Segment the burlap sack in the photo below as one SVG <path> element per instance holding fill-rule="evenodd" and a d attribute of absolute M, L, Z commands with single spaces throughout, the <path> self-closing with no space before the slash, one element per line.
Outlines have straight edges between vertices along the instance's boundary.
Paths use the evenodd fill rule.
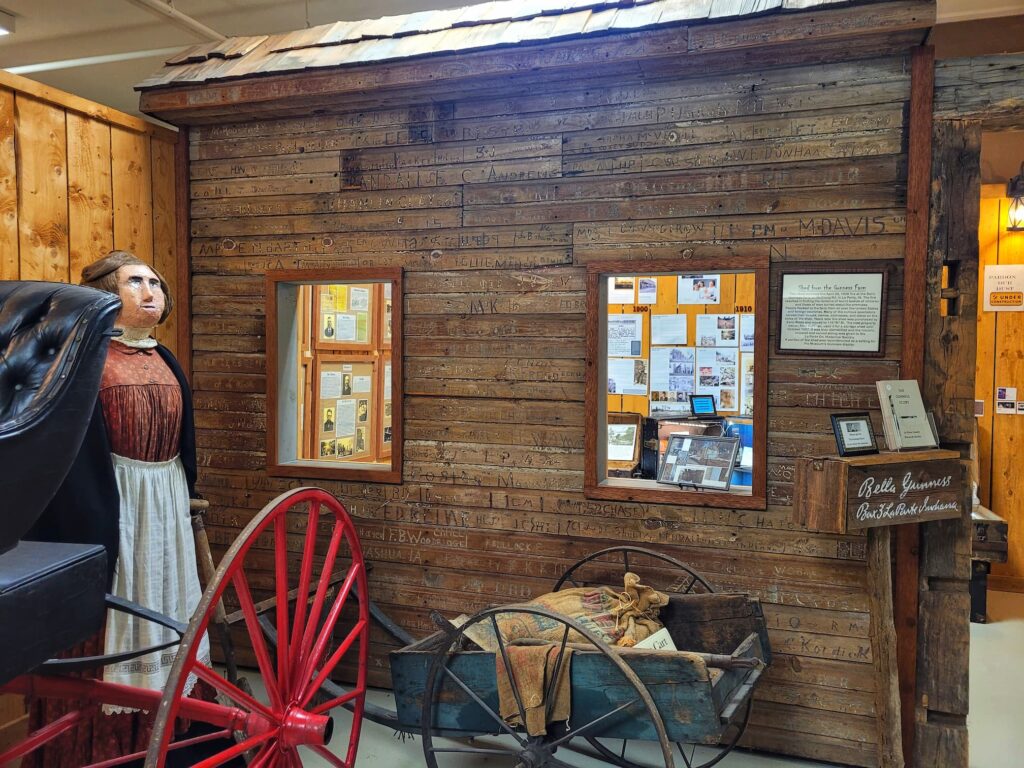
<path fill-rule="evenodd" d="M 668 596 L 640 583 L 638 575 L 628 572 L 624 576 L 624 587 L 621 593 L 610 587 L 584 587 L 567 589 L 542 595 L 526 604 L 543 607 L 572 619 L 607 645 L 630 646 L 648 637 L 663 626 L 657 618 L 660 608 L 668 604 Z M 547 617 L 524 613 L 498 614 L 497 623 L 503 639 L 507 644 L 522 639 L 544 640 L 561 642 L 566 625 Z M 476 643 L 487 650 L 497 650 L 492 628 L 485 624 L 475 626 L 473 633 L 467 633 Z M 585 642 L 585 638 L 573 629 L 569 631 L 568 643 Z"/>

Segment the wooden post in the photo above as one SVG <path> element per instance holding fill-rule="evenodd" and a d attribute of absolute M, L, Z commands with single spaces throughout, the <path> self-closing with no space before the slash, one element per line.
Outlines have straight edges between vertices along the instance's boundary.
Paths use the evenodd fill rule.
<path fill-rule="evenodd" d="M 175 310 L 178 314 L 176 356 L 187 379 L 191 382 L 192 360 L 191 285 L 190 223 L 191 217 L 189 191 L 189 128 L 182 127 L 179 132 L 174 155 L 176 223 L 177 289 Z"/>
<path fill-rule="evenodd" d="M 943 446 L 960 449 L 966 457 L 974 433 L 973 403 L 977 322 L 978 248 L 977 229 L 979 217 L 981 123 L 942 120 L 934 125 L 933 178 L 931 194 L 930 241 L 926 303 L 926 347 L 928 352 L 923 391 L 926 402 L 934 409 Z M 970 537 L 969 518 L 924 524 L 919 585 L 922 621 L 918 641 L 919 655 L 915 720 L 914 765 L 960 768 L 968 764 L 968 736 L 965 722 L 968 709 Z M 965 509 L 970 509 L 969 472 L 964 472 Z M 944 270 L 947 276 L 945 288 L 942 282 Z"/>
<path fill-rule="evenodd" d="M 907 219 L 905 242 L 903 324 L 901 359 L 901 378 L 922 380 L 924 372 L 925 303 L 927 262 L 929 193 L 931 177 L 931 133 L 934 79 L 934 50 L 923 45 L 913 52 L 909 124 Z M 894 598 L 895 622 L 898 644 L 898 666 L 902 712 L 903 747 L 905 760 L 911 762 L 914 733 L 913 714 L 916 690 L 918 610 L 919 529 L 917 525 L 905 525 L 898 528 Z"/>
<path fill-rule="evenodd" d="M 892 527 L 869 528 L 867 535 L 868 588 L 871 608 L 871 629 L 872 657 L 875 670 L 875 700 L 878 735 L 878 765 L 882 768 L 902 768 L 905 764 L 903 753 L 900 698 L 897 671 L 896 633 L 893 617 L 893 599 L 891 553 Z"/>

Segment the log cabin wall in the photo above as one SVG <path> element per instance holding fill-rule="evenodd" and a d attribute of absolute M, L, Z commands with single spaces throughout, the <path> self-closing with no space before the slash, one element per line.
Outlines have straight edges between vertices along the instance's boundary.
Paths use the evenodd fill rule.
<path fill-rule="evenodd" d="M 405 474 L 400 486 L 308 480 L 338 495 L 356 519 L 372 569 L 371 594 L 417 636 L 430 632 L 429 608 L 449 615 L 545 593 L 568 565 L 593 550 L 624 542 L 653 545 L 703 571 L 718 588 L 752 593 L 764 600 L 776 661 L 759 690 L 746 745 L 860 766 L 877 765 L 877 732 L 863 536 L 812 535 L 791 523 L 794 456 L 835 451 L 828 414 L 876 408 L 874 381 L 899 377 L 910 56 L 879 53 L 854 61 L 782 66 L 784 59 L 753 61 L 745 71 L 696 76 L 668 65 L 646 78 L 516 79 L 516 90 L 349 112 L 338 102 L 329 114 L 216 121 L 190 130 L 194 377 L 202 492 L 213 502 L 209 528 L 214 544 L 223 549 L 265 502 L 297 482 L 267 477 L 263 448 L 266 425 L 263 273 L 272 268 L 398 266 L 405 268 Z M 777 267 L 819 262 L 891 267 L 884 359 L 771 357 L 769 367 L 769 505 L 762 511 L 591 501 L 583 497 L 585 265 L 593 260 L 679 257 L 681 269 L 691 253 L 720 255 L 725 269 L 732 254 L 769 254 L 773 267 L 772 313 Z M 377 637 L 373 679 L 387 684 L 386 643 Z"/>
<path fill-rule="evenodd" d="M 162 342 L 180 353 L 177 335 L 181 306 L 187 307 L 187 289 L 179 290 L 178 269 L 185 261 L 178 258 L 175 189 L 177 132 L 9 73 L 0 72 L 0 280 L 36 280 L 79 282 L 82 267 L 114 248 L 130 250 L 157 267 L 168 281 L 177 298 L 184 301 L 159 332 Z M 0 753 L 27 733 L 27 717 L 21 696 L 0 695 Z"/>

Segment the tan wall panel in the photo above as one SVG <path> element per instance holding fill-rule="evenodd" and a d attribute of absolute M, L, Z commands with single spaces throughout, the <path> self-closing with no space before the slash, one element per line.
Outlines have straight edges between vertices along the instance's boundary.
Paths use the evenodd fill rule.
<path fill-rule="evenodd" d="M 1024 506 L 1019 493 L 1020 446 L 1024 440 L 1024 415 L 996 413 L 996 387 L 1017 387 L 1017 398 L 1024 401 L 1024 364 L 1019 354 L 1024 347 L 1024 312 L 985 312 L 979 301 L 979 314 L 976 398 L 986 400 L 986 414 L 978 422 L 981 499 L 995 512 L 1009 523 L 1008 559 L 1005 564 L 993 563 L 993 583 L 1002 589 L 1024 592 L 1024 536 L 1019 534 L 1024 526 Z M 984 185 L 982 194 L 979 228 L 979 262 L 981 269 L 979 285 L 983 300 L 985 265 L 1024 265 L 1024 233 L 1006 231 L 1008 203 L 1003 185 Z"/>
<path fill-rule="evenodd" d="M 138 244 L 140 255 L 149 260 L 155 251 L 149 144 L 153 142 L 161 159 L 160 167 L 161 223 L 157 239 L 163 260 L 160 267 L 171 281 L 177 275 L 175 240 L 173 136 L 165 129 L 12 75 L 1 75 L 5 88 L 0 88 L 0 280 L 42 280 L 78 282 L 83 265 L 105 254 L 114 244 L 112 175 L 123 172 L 121 187 L 126 211 L 123 219 L 126 241 Z M 20 696 L 0 696 L 0 750 L 23 737 L 28 726 Z M 121 136 L 113 158 L 111 149 L 111 125 L 120 125 Z M 174 350 L 174 334 L 162 334 L 162 341 Z"/>
<path fill-rule="evenodd" d="M 68 196 L 70 228 L 70 261 L 71 281 L 76 283 L 80 280 L 82 268 L 113 248 L 113 219 L 110 127 L 105 123 L 70 112 L 67 117 L 68 153 Z"/>
<path fill-rule="evenodd" d="M 153 139 L 149 140 L 151 151 L 153 253 L 153 263 L 168 283 L 172 296 L 181 299 L 178 282 L 176 229 L 177 221 L 175 206 L 175 176 L 174 145 Z M 159 329 L 157 336 L 161 342 L 173 348 L 179 323 L 187 322 L 176 309 Z"/>
<path fill-rule="evenodd" d="M 0 88 L 0 279 L 18 279 L 20 274 L 19 253 L 17 169 L 15 143 L 15 97 L 12 91 Z"/>
<path fill-rule="evenodd" d="M 153 263 L 153 220 L 152 216 L 153 200 L 151 156 L 149 137 L 114 125 L 111 129 L 111 145 L 113 184 L 114 226 L 114 248 L 131 251 L 142 260 Z"/>
<path fill-rule="evenodd" d="M 69 252 L 67 196 L 66 114 L 62 109 L 26 96 L 18 95 L 15 102 L 18 170 L 21 279 L 67 281 L 69 277 Z"/>

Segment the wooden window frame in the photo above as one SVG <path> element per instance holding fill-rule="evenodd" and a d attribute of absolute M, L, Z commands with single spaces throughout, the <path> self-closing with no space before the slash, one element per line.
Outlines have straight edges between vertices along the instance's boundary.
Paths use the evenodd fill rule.
<path fill-rule="evenodd" d="M 765 509 L 767 505 L 767 391 L 769 342 L 769 257 L 765 255 L 722 258 L 695 256 L 688 259 L 590 262 L 587 266 L 586 362 L 584 458 L 584 495 L 588 498 L 622 501 L 660 503 L 742 509 Z M 663 485 L 653 486 L 653 481 L 622 478 L 598 478 L 598 436 L 603 433 L 601 422 L 607 415 L 607 397 L 599 375 L 605 350 L 601 348 L 607 304 L 602 300 L 609 275 L 620 275 L 732 273 L 753 272 L 755 291 L 754 412 L 754 462 L 750 496 L 726 492 L 685 490 Z"/>
<path fill-rule="evenodd" d="M 267 473 L 272 476 L 325 479 L 397 484 L 402 483 L 402 405 L 403 357 L 402 353 L 403 303 L 403 270 L 399 268 L 371 268 L 365 269 L 330 268 L 326 269 L 273 270 L 266 273 L 265 325 L 267 368 Z M 390 356 L 391 366 L 392 440 L 390 469 L 361 469 L 351 465 L 341 466 L 310 460 L 300 463 L 281 463 L 278 456 L 278 345 L 278 285 L 282 283 L 308 284 L 375 282 L 392 282 L 392 337 L 389 349 L 381 349 L 382 354 Z"/>

